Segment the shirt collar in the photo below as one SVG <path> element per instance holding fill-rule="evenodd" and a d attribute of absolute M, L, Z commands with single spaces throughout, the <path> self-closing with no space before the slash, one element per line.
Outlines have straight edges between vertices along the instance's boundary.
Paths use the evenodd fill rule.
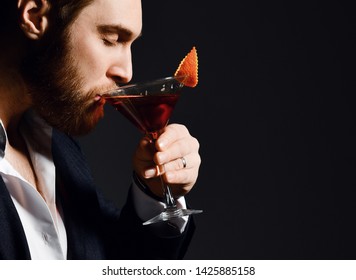
<path fill-rule="evenodd" d="M 6 142 L 7 138 L 5 130 L 2 122 L 0 118 L 0 159 L 1 161 L 4 157 L 5 153 Z"/>
<path fill-rule="evenodd" d="M 35 143 L 44 141 L 46 144 L 51 138 L 52 132 L 52 128 L 39 116 L 32 110 L 28 110 L 24 116 L 25 128 L 21 129 L 27 129 L 28 135 L 35 138 L 33 142 Z M 7 139 L 7 135 L 2 121 L 0 118 L 0 162 L 5 156 L 5 151 Z M 45 134 L 48 137 L 44 137 Z"/>

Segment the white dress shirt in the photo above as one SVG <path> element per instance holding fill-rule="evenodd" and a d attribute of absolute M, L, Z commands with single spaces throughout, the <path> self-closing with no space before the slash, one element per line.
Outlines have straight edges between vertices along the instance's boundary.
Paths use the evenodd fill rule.
<path fill-rule="evenodd" d="M 7 187 L 20 218 L 24 229 L 32 259 L 66 259 L 67 251 L 67 238 L 64 223 L 60 214 L 60 205 L 56 203 L 55 178 L 55 168 L 52 157 L 51 148 L 52 128 L 33 112 L 29 112 L 23 119 L 20 128 L 21 134 L 25 140 L 37 179 L 37 188 L 40 190 L 41 194 L 37 191 L 36 187 L 32 185 L 22 177 L 4 157 L 4 151 L 0 151 L 0 173 Z M 140 218 L 144 221 L 156 215 L 164 208 L 164 204 L 150 197 L 143 192 L 133 183 L 133 193 L 135 210 Z M 176 219 L 175 223 L 182 233 L 187 223 L 187 216 L 180 219 Z M 0 141 L 7 142 L 7 136 L 0 118 L 0 135 Z M 185 200 L 182 196 L 177 203 L 179 207 L 186 208 Z"/>

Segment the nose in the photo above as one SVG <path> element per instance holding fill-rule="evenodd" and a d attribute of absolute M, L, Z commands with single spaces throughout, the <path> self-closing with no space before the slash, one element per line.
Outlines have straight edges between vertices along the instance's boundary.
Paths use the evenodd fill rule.
<path fill-rule="evenodd" d="M 120 84 L 125 84 L 129 82 L 132 78 L 133 73 L 132 68 L 132 61 L 131 50 L 128 46 L 127 48 L 123 48 L 119 50 L 117 50 L 115 56 L 113 57 L 109 67 L 107 71 L 107 77 L 115 81 L 115 83 Z"/>

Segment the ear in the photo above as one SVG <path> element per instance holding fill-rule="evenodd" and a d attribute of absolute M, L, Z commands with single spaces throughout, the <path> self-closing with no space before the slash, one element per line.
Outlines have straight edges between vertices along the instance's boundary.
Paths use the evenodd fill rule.
<path fill-rule="evenodd" d="M 42 38 L 46 31 L 48 27 L 48 23 L 49 5 L 47 0 L 18 0 L 19 18 L 20 23 L 20 27 L 28 38 L 35 40 Z"/>

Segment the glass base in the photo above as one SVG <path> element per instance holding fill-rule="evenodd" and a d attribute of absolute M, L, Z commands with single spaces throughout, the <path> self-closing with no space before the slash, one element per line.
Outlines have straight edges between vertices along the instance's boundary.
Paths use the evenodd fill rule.
<path fill-rule="evenodd" d="M 190 215 L 202 213 L 203 212 L 202 210 L 186 209 L 180 209 L 174 207 L 166 208 L 166 209 L 158 215 L 154 217 L 143 223 L 143 225 L 147 225 L 155 223 L 167 221 L 172 219 Z"/>

